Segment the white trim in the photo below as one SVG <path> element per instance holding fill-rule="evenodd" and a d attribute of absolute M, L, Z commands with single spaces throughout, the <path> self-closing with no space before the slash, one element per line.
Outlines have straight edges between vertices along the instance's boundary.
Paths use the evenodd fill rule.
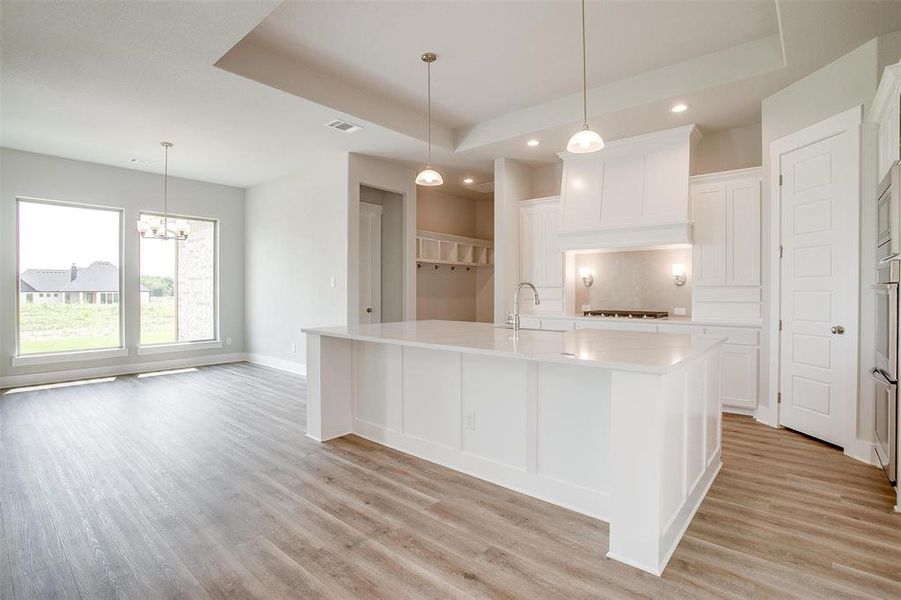
<path fill-rule="evenodd" d="M 129 350 L 126 348 L 108 348 L 104 349 L 25 355 L 12 357 L 10 362 L 12 367 L 18 367 L 38 365 L 50 365 L 62 363 L 102 360 L 119 357 L 124 357 L 129 355 Z"/>
<path fill-rule="evenodd" d="M 744 416 L 755 416 L 756 410 L 751 408 L 745 407 L 731 406 L 723 405 L 722 410 L 723 413 L 739 415 Z"/>
<path fill-rule="evenodd" d="M 248 362 L 280 370 L 297 374 L 306 378 L 307 369 L 305 364 L 282 359 L 275 358 L 259 354 L 247 353 L 244 358 Z"/>
<path fill-rule="evenodd" d="M 749 168 L 737 169 L 733 170 L 716 172 L 694 175 L 690 176 L 690 181 L 692 184 L 697 183 L 708 183 L 732 179 L 738 177 L 762 177 L 762 167 L 751 167 Z"/>
<path fill-rule="evenodd" d="M 600 227 L 590 231 L 568 232 L 562 232 L 558 234 L 560 251 L 587 250 L 602 248 L 611 250 L 640 249 L 647 249 L 654 246 L 670 246 L 680 244 L 692 244 L 692 223 L 681 221 L 643 224 L 627 224 L 619 226 Z"/>
<path fill-rule="evenodd" d="M 212 341 L 188 342 L 139 346 L 137 349 L 137 355 L 153 355 L 170 353 L 189 352 L 189 351 L 215 349 L 221 348 L 222 344 L 221 340 L 210 340 Z"/>
<path fill-rule="evenodd" d="M 847 444 L 843 450 L 845 455 L 866 464 L 873 465 L 881 468 L 875 454 L 876 445 L 874 443 L 864 440 L 858 438 L 849 444 Z"/>
<path fill-rule="evenodd" d="M 770 249 L 777 249 L 781 243 L 781 198 L 779 180 L 780 156 L 789 152 L 847 132 L 853 133 L 855 168 L 858 181 L 855 203 L 858 208 L 856 214 L 859 219 L 860 193 L 860 157 L 861 129 L 863 106 L 859 105 L 774 141 L 770 145 L 770 241 Z M 774 427 L 779 427 L 779 408 L 777 401 L 781 376 L 779 320 L 781 315 L 781 276 L 780 257 L 778 251 L 771 251 L 770 256 L 769 315 L 769 361 L 768 406 L 758 406 L 755 418 L 759 421 Z M 844 406 L 841 418 L 844 422 L 842 426 L 843 447 L 848 447 L 855 442 L 858 406 L 857 374 L 857 368 L 848 383 L 853 401 Z M 859 323 L 859 295 L 857 291 L 859 279 L 859 259 L 852 266 L 855 293 L 848 299 Z M 859 220 L 852 223 L 857 231 L 859 246 Z M 855 345 L 853 356 L 858 356 L 859 348 Z"/>
<path fill-rule="evenodd" d="M 44 372 L 0 377 L 0 389 L 50 383 L 54 383 L 99 377 L 118 376 L 188 367 L 194 367 L 236 362 L 241 362 L 245 361 L 245 355 L 241 353 L 201 356 L 168 360 L 106 366 Z"/>

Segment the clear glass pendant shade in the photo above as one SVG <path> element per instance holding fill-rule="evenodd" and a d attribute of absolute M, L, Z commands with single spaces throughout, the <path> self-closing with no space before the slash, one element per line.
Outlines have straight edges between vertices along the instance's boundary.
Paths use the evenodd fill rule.
<path fill-rule="evenodd" d="M 604 148 L 605 144 L 600 134 L 590 129 L 586 127 L 572 135 L 567 145 L 567 151 L 574 153 L 589 153 L 598 151 Z"/>
<path fill-rule="evenodd" d="M 438 186 L 443 184 L 443 179 L 440 173 L 429 167 L 427 167 L 418 174 L 415 180 L 415 184 L 426 186 Z"/>

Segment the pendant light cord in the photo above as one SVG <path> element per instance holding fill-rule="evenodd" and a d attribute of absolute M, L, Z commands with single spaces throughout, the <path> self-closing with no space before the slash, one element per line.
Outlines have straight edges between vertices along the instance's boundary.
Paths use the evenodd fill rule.
<path fill-rule="evenodd" d="M 428 133 L 427 132 L 428 145 L 428 154 L 427 167 L 430 168 L 431 156 L 431 117 L 430 106 L 431 102 L 430 97 L 431 82 L 430 78 L 431 60 L 427 64 L 427 127 Z"/>
<path fill-rule="evenodd" d="M 168 235 L 168 149 L 169 149 L 168 145 L 164 145 L 164 226 L 163 231 L 164 235 Z"/>
<path fill-rule="evenodd" d="M 587 81 L 586 58 L 587 51 L 586 48 L 586 36 L 585 13 L 585 0 L 581 0 L 581 9 L 582 17 L 581 21 L 582 31 L 582 67 L 583 89 L 583 129 L 588 129 L 587 116 Z"/>

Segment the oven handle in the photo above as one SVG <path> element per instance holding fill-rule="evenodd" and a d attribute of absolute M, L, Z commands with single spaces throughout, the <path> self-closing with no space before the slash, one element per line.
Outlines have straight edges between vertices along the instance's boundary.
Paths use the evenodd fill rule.
<path fill-rule="evenodd" d="M 875 367 L 871 370 L 871 374 L 875 377 L 882 380 L 885 385 L 892 386 L 896 386 L 898 381 L 893 381 L 884 371 Z"/>
<path fill-rule="evenodd" d="M 900 283 L 894 282 L 889 283 L 877 283 L 870 286 L 872 290 L 877 291 L 883 291 L 889 293 L 893 291 L 897 291 Z"/>

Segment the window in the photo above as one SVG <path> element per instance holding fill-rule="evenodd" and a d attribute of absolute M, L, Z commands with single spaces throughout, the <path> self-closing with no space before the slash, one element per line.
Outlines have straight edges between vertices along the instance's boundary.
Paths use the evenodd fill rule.
<path fill-rule="evenodd" d="M 118 294 L 121 286 L 120 264 L 121 254 L 121 211 L 117 209 L 17 198 L 18 297 L 17 355 L 24 355 L 115 348 L 121 347 L 121 316 L 118 304 L 98 305 L 85 299 L 94 292 Z"/>
<path fill-rule="evenodd" d="M 217 222 L 209 219 L 178 217 L 178 225 L 185 225 L 189 231 L 187 239 L 182 241 L 142 238 L 140 242 L 140 297 L 141 315 L 140 344 L 146 345 L 208 341 L 217 340 Z M 148 223 L 159 219 L 159 215 L 142 213 L 140 218 Z"/>

